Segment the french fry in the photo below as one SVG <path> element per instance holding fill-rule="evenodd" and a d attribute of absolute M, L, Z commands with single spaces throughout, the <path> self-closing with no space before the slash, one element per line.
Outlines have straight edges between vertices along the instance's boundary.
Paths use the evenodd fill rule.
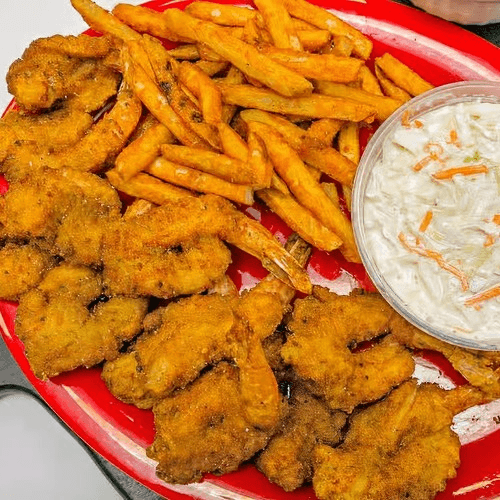
<path fill-rule="evenodd" d="M 116 189 L 131 196 L 144 199 L 160 205 L 169 201 L 176 201 L 194 195 L 190 191 L 168 184 L 145 173 L 140 173 L 125 182 L 117 171 L 113 169 L 106 173 L 109 181 Z"/>
<path fill-rule="evenodd" d="M 321 186 L 326 194 L 335 205 L 336 206 L 340 208 L 340 201 L 336 183 L 322 182 Z"/>
<path fill-rule="evenodd" d="M 139 98 L 154 116 L 169 129 L 176 138 L 183 144 L 207 149 L 209 147 L 207 143 L 185 125 L 169 104 L 167 98 L 147 74 L 140 64 L 134 64 L 126 48 L 121 51 L 124 58 L 124 77 Z"/>
<path fill-rule="evenodd" d="M 313 29 L 309 29 L 307 30 L 301 30 L 297 31 L 297 35 L 302 46 L 305 51 L 315 52 L 321 49 L 329 44 L 331 38 L 331 34 L 327 30 Z"/>
<path fill-rule="evenodd" d="M 236 184 L 254 185 L 255 177 L 254 173 L 248 164 L 241 161 L 222 154 L 176 145 L 165 145 L 161 147 L 162 157 L 170 162 L 196 169 Z"/>
<path fill-rule="evenodd" d="M 228 125 L 223 122 L 217 125 L 223 152 L 228 156 L 239 160 L 243 162 L 248 162 L 248 146 L 238 133 Z"/>
<path fill-rule="evenodd" d="M 331 53 L 339 56 L 350 57 L 354 49 L 354 45 L 351 39 L 346 36 L 340 35 L 333 35 L 333 45 L 331 48 Z"/>
<path fill-rule="evenodd" d="M 318 142 L 326 147 L 331 147 L 334 139 L 337 134 L 342 127 L 344 123 L 343 121 L 325 118 L 314 121 L 308 129 L 307 134 L 311 139 Z"/>
<path fill-rule="evenodd" d="M 124 41 L 139 40 L 141 35 L 122 22 L 116 17 L 90 0 L 71 0 L 71 4 L 79 13 L 88 25 L 97 31 L 110 34 Z"/>
<path fill-rule="evenodd" d="M 217 62 L 211 61 L 199 60 L 194 63 L 196 67 L 200 69 L 204 73 L 210 77 L 215 75 L 223 71 L 228 67 L 229 63 L 225 62 Z"/>
<path fill-rule="evenodd" d="M 253 205 L 253 191 L 251 187 L 238 184 L 234 184 L 209 174 L 203 173 L 185 166 L 178 165 L 160 157 L 155 160 L 147 169 L 148 173 L 175 185 L 187 188 L 199 192 L 215 194 L 244 205 Z"/>
<path fill-rule="evenodd" d="M 360 32 L 337 17 L 326 10 L 309 3 L 305 0 L 283 0 L 285 7 L 292 16 L 303 20 L 321 29 L 329 30 L 333 35 L 340 35 L 345 36 L 353 42 L 353 50 L 354 54 L 366 60 L 370 56 L 372 48 L 372 42 Z"/>
<path fill-rule="evenodd" d="M 342 190 L 347 208 L 351 211 L 352 203 L 352 188 L 344 185 L 342 185 Z"/>
<path fill-rule="evenodd" d="M 265 189 L 256 192 L 257 196 L 293 230 L 299 234 L 304 240 L 322 250 L 331 251 L 341 246 L 342 240 L 334 233 L 328 229 L 322 224 L 306 209 L 299 204 L 291 195 L 283 193 L 274 189 Z"/>
<path fill-rule="evenodd" d="M 375 73 L 381 86 L 383 90 L 386 95 L 395 99 L 399 100 L 404 103 L 411 99 L 411 95 L 407 92 L 399 87 L 389 80 L 377 64 L 375 64 Z"/>
<path fill-rule="evenodd" d="M 267 151 L 263 142 L 259 136 L 254 131 L 251 123 L 249 123 L 249 130 L 247 142 L 248 142 L 248 164 L 252 170 L 260 189 L 270 187 L 273 174 L 274 173 L 272 164 L 268 158 Z"/>
<path fill-rule="evenodd" d="M 245 82 L 245 78 L 243 74 L 239 69 L 234 66 L 231 66 L 224 80 L 225 83 L 232 84 L 241 84 Z M 222 122 L 229 123 L 235 115 L 237 108 L 235 105 L 223 104 L 222 113 Z"/>
<path fill-rule="evenodd" d="M 188 13 L 193 17 L 221 25 L 230 26 L 245 26 L 246 22 L 254 18 L 256 14 L 256 11 L 243 7 L 209 2 L 201 1 L 196 1 L 187 6 L 185 10 Z"/>
<path fill-rule="evenodd" d="M 341 250 L 346 259 L 356 262 L 361 262 L 355 243 L 353 231 L 349 221 L 339 208 L 334 205 L 325 193 L 318 182 L 313 178 L 297 154 L 287 143 L 277 131 L 268 125 L 255 122 L 254 126 L 264 143 L 276 171 L 285 182 L 300 204 L 307 209 L 325 226 L 341 238 L 343 243 Z"/>
<path fill-rule="evenodd" d="M 144 169 L 160 155 L 160 145 L 174 142 L 175 139 L 171 132 L 162 123 L 157 123 L 151 127 L 141 136 L 132 142 L 125 148 L 121 152 L 116 159 L 115 164 L 115 171 L 122 177 L 125 182 L 141 171 L 146 170 Z"/>
<path fill-rule="evenodd" d="M 332 178 L 345 185 L 352 186 L 354 176 L 356 169 L 356 165 L 333 148 L 331 147 L 318 147 L 317 141 L 311 140 L 305 131 L 281 117 L 258 110 L 245 110 L 240 113 L 241 118 L 244 122 L 255 121 L 267 124 L 276 129 L 284 138 L 291 147 L 296 150 L 303 161 L 310 165 L 315 167 Z"/>
<path fill-rule="evenodd" d="M 243 28 L 243 33 L 241 39 L 245 42 L 253 46 L 259 46 L 265 44 L 271 44 L 272 42 L 271 35 L 265 30 L 258 25 L 254 18 L 248 20 Z"/>
<path fill-rule="evenodd" d="M 435 87 L 425 80 L 403 63 L 388 53 L 386 53 L 382 56 L 375 59 L 377 65 L 393 83 L 413 96 L 415 96 L 432 89 Z"/>
<path fill-rule="evenodd" d="M 339 152 L 357 165 L 360 159 L 359 127 L 359 125 L 352 122 L 347 122 L 341 129 L 338 136 L 338 144 Z"/>
<path fill-rule="evenodd" d="M 365 65 L 361 67 L 359 72 L 360 88 L 366 92 L 377 95 L 382 96 L 384 95 L 381 89 L 377 79 L 367 66 Z"/>
<path fill-rule="evenodd" d="M 225 60 L 224 59 L 211 49 L 203 43 L 199 43 L 195 46 L 197 46 L 198 53 L 201 59 L 208 61 L 215 62 L 222 62 Z"/>
<path fill-rule="evenodd" d="M 302 45 L 298 37 L 290 16 L 283 4 L 281 0 L 253 0 L 256 6 L 260 12 L 264 20 L 266 26 L 271 35 L 274 44 L 277 48 L 288 49 L 302 50 Z"/>
<path fill-rule="evenodd" d="M 281 94 L 287 96 L 306 95 L 312 93 L 312 85 L 302 76 L 282 66 L 260 53 L 252 46 L 232 36 L 228 36 L 224 30 L 214 24 L 194 18 L 188 14 L 177 9 L 168 9 L 164 15 L 168 22 L 168 27 L 180 35 L 204 43 L 221 56 L 230 62 L 244 73 Z"/>
<path fill-rule="evenodd" d="M 271 188 L 285 195 L 290 196 L 291 196 L 291 194 L 285 182 L 275 173 L 274 173 L 271 180 Z"/>
<path fill-rule="evenodd" d="M 376 118 L 381 121 L 386 119 L 397 109 L 401 106 L 401 102 L 388 97 L 371 94 L 363 90 L 350 87 L 346 85 L 319 80 L 316 83 L 317 91 L 324 95 L 336 98 L 342 98 L 366 104 L 372 106 L 376 111 Z M 353 122 L 358 120 L 349 120 Z"/>
<path fill-rule="evenodd" d="M 188 60 L 196 60 L 200 58 L 200 54 L 199 54 L 197 46 L 194 44 L 184 44 L 169 50 L 168 51 L 169 55 L 175 59 Z"/>
<path fill-rule="evenodd" d="M 309 30 L 313 29 L 317 29 L 313 24 L 309 23 L 308 22 L 298 18 L 292 17 L 292 23 L 296 31 Z"/>
<path fill-rule="evenodd" d="M 160 38 L 164 38 L 176 42 L 181 42 L 190 41 L 178 36 L 167 28 L 164 21 L 163 14 L 154 10 L 141 6 L 136 6 L 128 4 L 117 4 L 112 11 L 115 19 L 119 20 L 136 31 L 142 33 L 147 33 Z"/>
<path fill-rule="evenodd" d="M 304 97 L 287 98 L 279 95 L 270 90 L 256 88 L 250 85 L 233 85 L 220 82 L 218 85 L 222 93 L 223 101 L 227 104 L 232 104 L 249 108 L 255 108 L 270 112 L 288 115 L 295 115 L 307 118 L 333 118 L 343 120 L 372 122 L 377 112 L 376 108 L 371 105 L 349 99 L 332 97 L 316 94 Z"/>
<path fill-rule="evenodd" d="M 180 63 L 179 78 L 180 82 L 184 85 L 198 98 L 204 120 L 210 124 L 216 124 L 222 121 L 222 101 L 220 91 L 213 81 L 211 80 L 209 76 L 197 67 L 186 61 Z"/>
<path fill-rule="evenodd" d="M 278 49 L 274 47 L 264 47 L 260 51 L 269 57 L 273 60 L 287 67 L 308 78 L 344 83 L 353 82 L 357 80 L 361 69 L 364 65 L 362 60 L 348 57 L 340 57 L 330 54 L 309 54 L 292 50 Z"/>

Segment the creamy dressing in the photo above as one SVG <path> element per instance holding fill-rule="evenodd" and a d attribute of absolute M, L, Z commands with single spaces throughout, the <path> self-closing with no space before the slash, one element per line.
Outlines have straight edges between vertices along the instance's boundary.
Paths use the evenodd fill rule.
<path fill-rule="evenodd" d="M 364 200 L 364 221 L 366 244 L 380 273 L 396 293 L 409 312 L 444 333 L 472 340 L 481 339 L 500 343 L 500 295 L 486 299 L 483 293 L 500 285 L 500 104 L 470 102 L 451 105 L 427 113 L 410 122 L 410 127 L 401 125 L 386 141 L 378 161 L 374 166 L 367 184 Z"/>

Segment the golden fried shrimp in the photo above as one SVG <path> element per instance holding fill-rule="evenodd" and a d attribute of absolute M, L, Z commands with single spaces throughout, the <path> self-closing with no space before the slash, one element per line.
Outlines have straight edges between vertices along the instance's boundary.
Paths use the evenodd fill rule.
<path fill-rule="evenodd" d="M 0 298 L 4 300 L 18 300 L 21 295 L 39 283 L 42 279 L 44 275 L 55 263 L 53 257 L 47 252 L 40 249 L 33 244 L 23 245 L 19 245 L 12 243 L 7 243 L 0 251 Z"/>
<path fill-rule="evenodd" d="M 443 354 L 460 374 L 472 385 L 480 389 L 487 395 L 493 397 L 500 397 L 500 353 L 493 351 L 482 351 L 464 348 L 443 342 L 421 331 L 409 323 L 398 314 L 392 318 L 389 325 L 391 332 L 391 338 L 397 342 L 409 348 L 434 350 Z"/>
<path fill-rule="evenodd" d="M 0 236 L 12 239 L 35 239 L 53 252 L 75 262 L 89 264 L 99 264 L 101 259 L 101 237 L 109 220 L 120 216 L 121 204 L 117 193 L 106 181 L 92 174 L 63 168 L 59 170 L 42 170 L 39 175 L 31 175 L 18 182 L 11 184 L 6 194 L 0 198 Z M 26 210 L 27 203 L 31 210 Z"/>
<path fill-rule="evenodd" d="M 100 301 L 103 292 L 103 288 L 100 276 L 88 268 L 63 264 L 48 272 L 40 284 L 21 297 L 16 318 L 16 333 L 24 344 L 30 365 L 36 376 L 42 380 L 81 366 L 90 367 L 103 361 L 116 358 L 124 341 L 132 339 L 140 331 L 143 319 L 147 311 L 147 300 L 113 297 L 106 301 Z"/>
<path fill-rule="evenodd" d="M 374 294 L 345 296 L 338 296 L 325 290 L 315 287 L 313 296 L 296 301 L 292 320 L 288 326 L 292 332 L 282 350 L 283 360 L 292 365 L 297 374 L 312 392 L 325 398 L 331 408 L 351 412 L 357 405 L 377 400 L 392 388 L 410 377 L 414 369 L 414 362 L 411 354 L 395 342 L 385 339 L 371 348 L 357 353 L 351 351 L 357 344 L 374 339 L 387 332 L 390 318 L 394 313 L 388 304 L 379 296 Z"/>
<path fill-rule="evenodd" d="M 259 259 L 265 267 L 282 281 L 296 289 L 308 293 L 312 288 L 307 274 L 300 265 L 264 227 L 237 210 L 228 201 L 212 194 L 199 197 L 187 196 L 165 204 L 132 221 L 126 231 L 131 234 L 140 234 L 144 245 L 157 246 L 171 248 L 199 236 L 212 235 L 234 245 Z"/>
<path fill-rule="evenodd" d="M 57 35 L 53 37 L 34 41 L 26 50 L 21 57 L 11 65 L 7 77 L 8 90 L 15 98 L 20 107 L 29 111 L 34 111 L 51 108 L 57 101 L 81 94 L 88 85 L 92 85 L 93 89 L 98 90 L 103 75 L 113 74 L 114 94 L 119 82 L 119 75 L 108 67 L 103 66 L 101 59 L 113 48 L 109 38 L 93 40 L 85 35 L 77 37 L 63 37 Z M 100 102 L 94 110 L 102 106 L 109 96 L 105 100 Z"/>
<path fill-rule="evenodd" d="M 197 295 L 182 299 L 148 316 L 147 333 L 138 339 L 132 350 L 110 363 L 105 364 L 102 376 L 108 387 L 117 398 L 142 408 L 151 407 L 156 401 L 194 380 L 207 365 L 216 363 L 224 359 L 235 359 L 239 366 L 247 366 L 248 381 L 243 386 L 248 394 L 255 395 L 255 387 L 259 385 L 260 380 L 255 381 L 250 368 L 258 365 L 260 369 L 252 371 L 265 378 L 273 376 L 260 345 L 261 340 L 271 335 L 279 324 L 289 302 L 294 295 L 294 291 L 274 277 L 263 281 L 240 299 L 234 294 Z M 310 250 L 302 241 L 292 238 L 288 248 L 303 264 Z M 128 275 L 127 267 L 117 266 L 123 274 Z M 271 391 L 270 397 L 275 399 L 276 393 Z M 264 384 L 265 389 L 273 384 Z M 142 265 L 147 266 L 143 258 Z"/>
<path fill-rule="evenodd" d="M 341 438 L 341 431 L 346 421 L 346 416 L 343 412 L 330 410 L 325 404 L 299 386 L 290 401 L 290 407 L 280 429 L 257 459 L 256 464 L 260 471 L 264 473 L 269 480 L 277 484 L 286 491 L 293 491 L 312 478 L 312 453 L 315 446 L 320 443 L 331 445 L 337 444 Z"/>
<path fill-rule="evenodd" d="M 147 450 L 148 457 L 158 461 L 157 475 L 169 483 L 187 483 L 201 480 L 204 473 L 224 474 L 236 470 L 243 461 L 247 460 L 265 446 L 274 429 L 263 430 L 253 426 L 246 420 L 244 405 L 240 393 L 239 369 L 224 362 L 209 372 L 203 375 L 185 389 L 162 400 L 153 409 L 155 419 L 156 435 L 154 443 Z"/>
<path fill-rule="evenodd" d="M 466 387 L 445 391 L 436 385 L 428 384 L 417 385 L 416 381 L 412 380 L 395 389 L 386 399 L 367 408 L 354 415 L 344 443 L 336 449 L 322 444 L 315 449 L 313 486 L 319 500 L 349 500 L 353 499 L 374 500 L 398 500 L 405 498 L 416 500 L 432 500 L 438 492 L 443 490 L 447 480 L 455 476 L 460 462 L 459 454 L 460 444 L 458 437 L 450 428 L 454 415 L 471 406 L 484 402 L 484 398 L 479 391 Z"/>

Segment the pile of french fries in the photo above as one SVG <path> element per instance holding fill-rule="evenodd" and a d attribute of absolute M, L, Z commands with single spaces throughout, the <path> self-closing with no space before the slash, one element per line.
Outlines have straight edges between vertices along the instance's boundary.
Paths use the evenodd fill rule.
<path fill-rule="evenodd" d="M 255 0 L 255 9 L 201 1 L 192 2 L 184 11 L 171 7 L 162 13 L 143 7 L 119 3 L 111 14 L 89 0 L 72 0 L 72 4 L 94 30 L 116 37 L 121 42 L 118 64 L 125 80 L 150 112 L 134 138 L 116 159 L 115 167 L 107 175 L 113 186 L 126 193 L 159 204 L 201 192 L 220 195 L 242 205 L 253 205 L 255 196 L 265 203 L 305 240 L 321 250 L 331 251 L 339 248 L 348 261 L 360 262 L 351 225 L 339 203 L 338 186 L 349 206 L 352 183 L 360 155 L 359 132 L 362 125 L 384 120 L 405 101 L 431 88 L 430 84 L 388 53 L 374 60 L 374 74 L 367 64 L 372 48 L 372 42 L 360 32 L 326 10 L 302 0 Z M 176 48 L 167 50 L 162 39 L 178 43 Z M 326 175 L 330 182 L 321 182 Z"/>

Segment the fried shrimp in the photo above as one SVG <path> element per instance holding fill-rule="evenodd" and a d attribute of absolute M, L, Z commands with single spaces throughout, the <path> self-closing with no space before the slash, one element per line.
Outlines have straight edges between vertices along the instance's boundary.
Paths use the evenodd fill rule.
<path fill-rule="evenodd" d="M 259 259 L 265 267 L 281 280 L 299 290 L 306 292 L 310 291 L 311 285 L 307 274 L 300 265 L 264 227 L 237 210 L 228 201 L 213 195 L 206 195 L 201 197 L 187 196 L 175 201 L 168 202 L 122 224 L 117 227 L 114 233 L 105 238 L 104 251 L 105 278 L 119 268 L 114 249 L 130 241 L 129 234 L 134 234 L 136 238 L 140 238 L 140 245 L 145 248 L 150 247 L 169 249 L 188 244 L 196 238 L 214 236 L 236 246 Z M 183 289 L 181 280 L 175 294 L 195 293 L 203 289 Z M 121 254 L 121 264 L 124 265 L 127 258 L 125 249 Z M 167 298 L 173 296 L 167 291 L 162 297 Z M 119 292 L 128 293 L 126 289 Z M 224 268 L 219 277 L 225 272 Z"/>
<path fill-rule="evenodd" d="M 96 38 L 85 35 L 81 35 L 77 37 L 64 37 L 57 35 L 53 37 L 36 40 L 25 50 L 22 57 L 12 64 L 7 75 L 8 90 L 16 99 L 21 108 L 30 111 L 37 111 L 51 108 L 58 100 L 62 100 L 72 96 L 75 102 L 78 95 L 88 95 L 88 86 L 99 93 L 100 100 L 93 99 L 93 105 L 83 105 L 84 98 L 78 106 L 86 111 L 98 110 L 110 97 L 116 93 L 120 78 L 118 73 L 103 65 L 100 59 L 107 55 L 114 48 L 110 37 Z"/>
<path fill-rule="evenodd" d="M 479 391 L 464 386 L 447 392 L 436 385 L 428 384 L 417 385 L 416 381 L 408 381 L 389 395 L 386 399 L 367 408 L 354 415 L 344 443 L 335 449 L 325 445 L 317 446 L 314 453 L 314 470 L 313 485 L 319 500 L 349 500 L 353 499 L 374 500 L 398 500 L 405 498 L 416 500 L 430 500 L 445 487 L 446 481 L 456 475 L 456 470 L 460 463 L 459 453 L 460 445 L 458 437 L 450 428 L 454 415 L 471 406 L 484 402 L 484 398 Z"/>
<path fill-rule="evenodd" d="M 272 334 L 280 322 L 287 307 L 296 292 L 276 278 L 268 277 L 240 298 L 234 293 L 222 294 L 196 295 L 171 303 L 148 316 L 145 326 L 146 333 L 138 339 L 133 349 L 112 362 L 105 364 L 102 376 L 109 389 L 117 398 L 142 408 L 149 408 L 158 400 L 194 380 L 207 365 L 216 363 L 224 359 L 239 359 L 241 364 L 253 364 L 255 356 L 264 363 L 265 357 L 263 352 L 256 352 L 257 347 L 241 349 L 242 344 L 247 345 L 247 336 L 251 335 L 253 344 L 260 345 L 261 341 Z M 292 237 L 286 246 L 303 265 L 309 254 L 309 248 L 302 240 Z M 251 330 L 250 334 L 243 333 L 241 323 Z"/>
<path fill-rule="evenodd" d="M 55 260 L 48 252 L 44 251 L 32 244 L 23 245 L 19 245 L 12 243 L 7 243 L 0 251 L 0 298 L 4 300 L 18 300 L 21 295 L 39 283 L 42 279 L 45 273 L 55 264 Z"/>
<path fill-rule="evenodd" d="M 392 318 L 390 322 L 391 338 L 408 348 L 419 349 L 426 349 L 440 352 L 447 358 L 455 369 L 472 385 L 480 389 L 487 395 L 493 397 L 500 397 L 500 353 L 493 351 L 481 351 L 463 348 L 441 341 L 421 331 L 409 323 L 399 315 Z"/>
<path fill-rule="evenodd" d="M 31 175 L 18 182 L 12 184 L 6 194 L 0 198 L 0 236 L 16 240 L 33 239 L 52 253 L 63 257 L 68 260 L 88 265 L 101 263 L 101 241 L 109 220 L 120 217 L 121 202 L 115 190 L 105 181 L 92 174 L 68 169 L 61 169 L 56 171 L 44 170 L 41 175 Z M 26 203 L 30 203 L 30 211 L 25 210 Z"/>
<path fill-rule="evenodd" d="M 108 359 L 116 358 L 124 341 L 132 339 L 140 331 L 147 308 L 148 300 L 113 297 L 106 301 L 100 301 L 103 291 L 101 279 L 97 273 L 85 267 L 63 264 L 48 272 L 40 284 L 21 297 L 16 319 L 16 333 L 24 343 L 28 359 L 36 376 L 42 380 L 81 366 L 89 367 Z"/>
<path fill-rule="evenodd" d="M 239 465 L 265 446 L 274 429 L 264 429 L 256 427 L 248 422 L 245 415 L 245 404 L 240 395 L 240 369 L 223 362 L 209 372 L 200 377 L 184 390 L 162 400 L 153 409 L 155 419 L 156 435 L 154 443 L 147 450 L 148 456 L 158 461 L 157 475 L 169 483 L 187 483 L 201 480 L 204 473 L 224 474 L 237 469 Z"/>
<path fill-rule="evenodd" d="M 303 483 L 312 479 L 312 453 L 315 446 L 320 443 L 334 445 L 340 441 L 342 429 L 346 421 L 346 415 L 339 411 L 332 411 L 321 401 L 316 398 L 307 391 L 299 387 L 292 396 L 288 413 L 282 424 L 282 428 L 272 438 L 265 450 L 257 457 L 256 464 L 269 480 L 279 485 L 286 491 L 292 491 L 300 487 Z"/>
<path fill-rule="evenodd" d="M 282 358 L 293 367 L 297 374 L 314 394 L 324 397 L 331 408 L 351 412 L 357 405 L 377 400 L 384 395 L 392 388 L 410 377 L 414 369 L 414 362 L 409 352 L 395 342 L 385 339 L 371 348 L 360 352 L 354 352 L 350 350 L 362 342 L 374 339 L 387 332 L 390 318 L 394 313 L 388 304 L 379 296 L 374 294 L 346 296 L 338 296 L 323 289 L 315 288 L 312 296 L 296 301 L 292 320 L 289 327 L 292 332 L 282 350 Z"/>

